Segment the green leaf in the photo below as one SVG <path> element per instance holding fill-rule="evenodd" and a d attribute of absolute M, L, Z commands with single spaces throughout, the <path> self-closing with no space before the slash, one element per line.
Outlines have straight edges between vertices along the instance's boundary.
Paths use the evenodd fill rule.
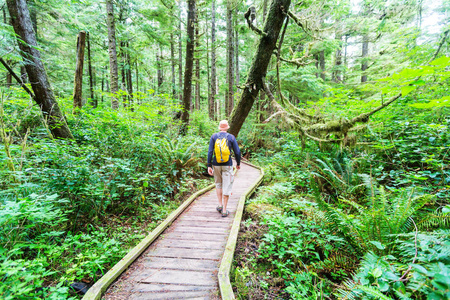
<path fill-rule="evenodd" d="M 381 269 L 377 267 L 378 268 L 376 268 L 369 273 L 375 278 L 377 278 L 381 277 L 382 273 L 382 270 Z"/>
<path fill-rule="evenodd" d="M 432 65 L 442 67 L 446 67 L 450 65 L 450 57 L 443 56 L 437 59 L 436 59 L 430 63 Z"/>
<path fill-rule="evenodd" d="M 415 86 L 411 86 L 409 85 L 407 86 L 403 86 L 401 92 L 403 97 L 404 96 L 405 96 L 417 88 Z"/>
<path fill-rule="evenodd" d="M 383 250 L 387 247 L 386 246 L 377 241 L 370 241 L 370 243 L 377 247 L 379 250 Z"/>

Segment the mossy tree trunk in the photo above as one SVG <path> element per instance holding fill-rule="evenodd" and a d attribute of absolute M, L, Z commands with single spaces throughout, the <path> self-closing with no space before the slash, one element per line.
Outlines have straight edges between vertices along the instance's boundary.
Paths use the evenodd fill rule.
<path fill-rule="evenodd" d="M 216 95 L 217 94 L 216 87 L 217 82 L 216 67 L 216 31 L 215 16 L 216 12 L 215 5 L 215 0 L 212 0 L 212 9 L 211 16 L 212 14 L 211 25 L 211 96 L 209 110 L 209 118 L 216 121 L 217 117 L 216 110 L 217 112 Z"/>
<path fill-rule="evenodd" d="M 254 103 L 259 91 L 263 89 L 263 80 L 266 76 L 267 68 L 276 45 L 277 40 L 288 10 L 291 2 L 290 0 L 273 0 L 269 9 L 264 27 L 265 35 L 261 36 L 257 48 L 255 55 L 246 80 L 245 87 L 239 100 L 235 105 L 230 118 L 230 128 L 229 132 L 236 136 L 238 135 L 240 130 Z"/>
<path fill-rule="evenodd" d="M 108 38 L 109 61 L 110 63 L 110 91 L 112 94 L 112 100 L 111 105 L 113 109 L 118 109 L 119 105 L 117 97 L 118 89 L 118 71 L 117 54 L 116 43 L 115 30 L 114 9 L 112 0 L 107 0 L 106 3 L 107 16 Z"/>
<path fill-rule="evenodd" d="M 26 0 L 7 0 L 7 4 L 14 30 L 20 40 L 18 43 L 23 59 L 28 62 L 26 65 L 26 69 L 35 97 L 34 99 L 39 106 L 42 112 L 47 125 L 53 137 L 58 138 L 73 138 L 64 116 L 59 107 L 52 89 L 39 52 L 35 34 L 27 5 Z"/>
<path fill-rule="evenodd" d="M 181 123 L 180 134 L 184 136 L 187 132 L 187 127 L 189 123 L 190 108 L 191 104 L 192 89 L 192 85 L 193 65 L 194 57 L 195 27 L 195 16 L 196 4 L 195 0 L 188 0 L 187 30 L 186 52 L 184 80 L 183 99 L 183 109 L 181 117 L 182 125 Z"/>
<path fill-rule="evenodd" d="M 74 82 L 73 101 L 73 107 L 74 113 L 78 113 L 78 110 L 82 108 L 82 93 L 83 75 L 84 57 L 85 51 L 86 31 L 80 31 L 77 38 L 77 58 L 75 76 Z"/>

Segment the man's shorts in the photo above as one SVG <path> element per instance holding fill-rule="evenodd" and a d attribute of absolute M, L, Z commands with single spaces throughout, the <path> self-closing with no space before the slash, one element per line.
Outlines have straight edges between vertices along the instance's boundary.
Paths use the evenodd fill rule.
<path fill-rule="evenodd" d="M 216 186 L 217 189 L 222 189 L 223 191 L 222 190 L 223 195 L 228 196 L 231 194 L 232 186 L 234 181 L 233 168 L 232 166 L 213 166 L 213 173 Z"/>

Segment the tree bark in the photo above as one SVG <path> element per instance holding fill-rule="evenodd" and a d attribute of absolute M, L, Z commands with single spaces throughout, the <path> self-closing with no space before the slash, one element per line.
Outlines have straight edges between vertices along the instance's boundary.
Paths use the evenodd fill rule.
<path fill-rule="evenodd" d="M 179 99 L 181 103 L 183 100 L 183 89 L 182 91 L 183 84 L 183 80 L 182 59 L 182 43 L 181 22 L 181 0 L 180 2 L 180 6 L 178 10 L 178 16 L 179 20 L 178 25 L 178 67 L 179 95 Z"/>
<path fill-rule="evenodd" d="M 212 8 L 211 31 L 211 97 L 209 109 L 209 118 L 212 120 L 216 120 L 216 113 L 217 109 L 216 98 L 217 91 L 216 90 L 217 75 L 216 74 L 216 36 L 215 19 L 216 11 L 215 4 L 215 0 L 212 0 Z"/>
<path fill-rule="evenodd" d="M 170 44 L 171 62 L 171 68 L 172 86 L 172 98 L 175 99 L 176 97 L 176 87 L 175 68 L 175 46 L 174 35 L 172 31 L 170 34 Z"/>
<path fill-rule="evenodd" d="M 334 69 L 332 75 L 332 81 L 337 83 L 342 82 L 341 70 L 342 66 L 342 34 L 340 33 L 336 33 L 336 38 L 335 38 L 338 44 L 338 48 L 336 49 L 335 56 Z"/>
<path fill-rule="evenodd" d="M 232 5 L 231 0 L 227 0 L 227 42 L 227 94 L 225 108 L 225 112 L 226 116 L 229 116 L 233 108 L 234 104 L 234 87 L 233 89 L 234 81 L 234 55 L 233 38 L 234 36 L 233 31 L 232 14 L 233 16 Z"/>
<path fill-rule="evenodd" d="M 188 0 L 187 28 L 186 54 L 185 65 L 184 81 L 183 98 L 183 109 L 181 117 L 182 125 L 181 123 L 180 134 L 185 136 L 187 132 L 187 127 L 189 124 L 189 116 L 191 103 L 192 87 L 193 62 L 194 58 L 194 29 L 196 4 L 196 0 Z"/>
<path fill-rule="evenodd" d="M 26 1 L 29 8 L 30 16 L 34 32 L 37 37 L 37 10 L 35 0 L 28 0 Z"/>
<path fill-rule="evenodd" d="M 90 94 L 90 101 L 91 105 L 95 108 L 98 104 L 96 99 L 94 97 L 94 81 L 92 69 L 91 49 L 90 44 L 90 36 L 88 31 L 87 36 L 87 46 L 88 64 L 89 80 L 90 88 L 89 86 Z"/>
<path fill-rule="evenodd" d="M 320 68 L 320 76 L 324 82 L 326 78 L 325 73 L 325 57 L 324 50 L 321 50 L 319 54 L 320 64 L 319 62 Z"/>
<path fill-rule="evenodd" d="M 363 36 L 362 51 L 362 61 L 363 59 L 361 66 L 362 75 L 361 78 L 361 83 L 363 83 L 367 81 L 367 76 L 365 72 L 367 70 L 368 66 L 366 59 L 366 58 L 368 54 L 369 42 L 369 38 L 367 34 Z"/>
<path fill-rule="evenodd" d="M 7 0 L 6 2 L 9 10 L 14 30 L 17 35 L 23 42 L 18 41 L 19 47 L 24 61 L 30 61 L 26 65 L 27 72 L 35 96 L 35 100 L 42 112 L 47 125 L 53 137 L 58 138 L 74 138 L 59 107 L 53 92 L 39 52 L 37 43 L 30 16 L 25 0 Z"/>
<path fill-rule="evenodd" d="M 199 51 L 200 45 L 199 22 L 199 19 L 198 10 L 196 10 L 195 15 L 195 48 L 194 52 L 195 54 L 195 110 L 199 110 L 200 108 L 200 55 Z"/>
<path fill-rule="evenodd" d="M 132 73 L 132 69 L 131 58 L 129 52 L 129 50 L 126 55 L 127 66 L 126 70 L 127 88 L 129 105 L 131 109 L 132 112 L 133 110 L 133 106 L 132 108 L 133 100 L 133 92 Z M 127 44 L 127 49 L 130 49 L 130 46 L 128 41 Z"/>
<path fill-rule="evenodd" d="M 117 98 L 118 88 L 118 73 L 117 54 L 116 45 L 115 28 L 114 13 L 113 0 L 106 0 L 107 19 L 108 35 L 108 42 L 110 70 L 110 87 L 112 95 L 111 103 L 112 109 L 118 109 L 119 103 Z"/>
<path fill-rule="evenodd" d="M 157 70 L 157 82 L 158 92 L 161 93 L 161 87 L 163 83 L 164 78 L 163 77 L 162 62 L 161 64 L 162 54 L 161 46 L 159 43 L 156 56 Z"/>
<path fill-rule="evenodd" d="M 235 70 L 236 76 L 235 75 L 236 80 L 236 84 L 238 87 L 240 79 L 239 68 L 239 40 L 238 23 L 238 19 L 236 15 L 235 22 L 235 63 L 236 66 Z"/>
<path fill-rule="evenodd" d="M 84 55 L 85 50 L 86 32 L 82 31 L 78 33 L 77 42 L 77 59 L 75 75 L 74 83 L 73 102 L 73 107 L 74 113 L 78 113 L 76 111 L 82 108 L 82 91 L 83 77 Z"/>
<path fill-rule="evenodd" d="M 245 87 L 239 100 L 236 104 L 232 112 L 230 119 L 230 128 L 229 132 L 237 137 L 240 130 L 248 115 L 259 92 L 263 87 L 263 81 L 266 75 L 268 65 L 276 45 L 277 40 L 285 18 L 285 14 L 289 9 L 291 1 L 289 0 L 273 0 L 270 6 L 264 28 L 265 36 L 260 36 L 259 43 L 251 65 L 245 85 Z"/>
<path fill-rule="evenodd" d="M 209 33 L 208 22 L 205 22 L 205 28 L 206 38 L 205 36 L 206 44 L 206 58 L 207 86 L 207 105 L 208 115 L 210 114 L 209 109 L 210 111 L 211 103 L 211 84 L 210 67 L 209 48 Z"/>

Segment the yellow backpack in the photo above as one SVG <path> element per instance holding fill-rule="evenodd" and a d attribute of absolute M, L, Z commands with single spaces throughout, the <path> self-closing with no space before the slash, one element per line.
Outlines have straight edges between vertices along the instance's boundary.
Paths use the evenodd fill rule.
<path fill-rule="evenodd" d="M 216 159 L 218 163 L 224 163 L 228 162 L 231 153 L 228 144 L 227 136 L 228 138 L 228 133 L 224 133 L 226 134 L 224 135 L 221 133 L 219 133 L 217 138 L 215 142 L 215 147 L 214 147 Z"/>

